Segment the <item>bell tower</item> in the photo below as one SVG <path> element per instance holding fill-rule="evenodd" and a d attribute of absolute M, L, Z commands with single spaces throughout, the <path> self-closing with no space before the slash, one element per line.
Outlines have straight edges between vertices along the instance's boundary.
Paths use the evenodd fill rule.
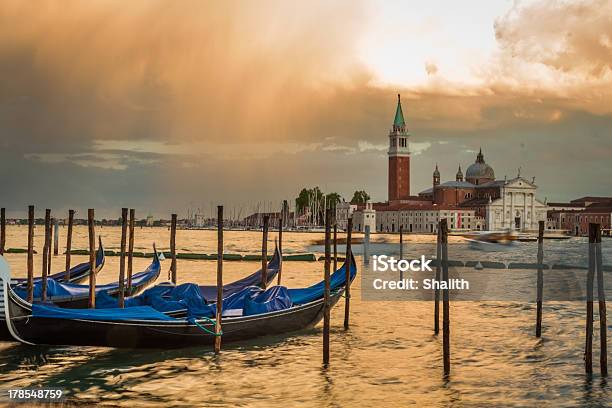
<path fill-rule="evenodd" d="M 388 199 L 390 202 L 395 201 L 407 200 L 410 196 L 410 153 L 408 143 L 409 134 L 407 131 L 401 104 L 400 95 L 398 94 L 397 106 L 393 125 L 389 133 L 389 139 L 388 162 L 389 167 L 388 174 Z"/>
<path fill-rule="evenodd" d="M 433 187 L 434 187 L 440 184 L 440 174 L 437 163 L 435 169 L 433 173 Z"/>

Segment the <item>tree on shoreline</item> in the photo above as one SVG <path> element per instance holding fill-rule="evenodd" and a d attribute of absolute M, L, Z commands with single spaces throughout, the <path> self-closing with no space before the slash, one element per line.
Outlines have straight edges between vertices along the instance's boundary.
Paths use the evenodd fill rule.
<path fill-rule="evenodd" d="M 357 190 L 359 191 L 355 191 L 353 197 L 350 202 L 352 204 L 365 204 L 370 198 L 369 194 L 364 190 Z"/>
<path fill-rule="evenodd" d="M 308 210 L 310 217 L 310 222 L 317 225 L 320 225 L 324 219 L 326 208 L 334 208 L 342 199 L 341 195 L 335 192 L 324 194 L 317 185 L 316 187 L 309 189 L 303 187 L 295 201 L 298 214 L 305 214 L 306 210 Z"/>

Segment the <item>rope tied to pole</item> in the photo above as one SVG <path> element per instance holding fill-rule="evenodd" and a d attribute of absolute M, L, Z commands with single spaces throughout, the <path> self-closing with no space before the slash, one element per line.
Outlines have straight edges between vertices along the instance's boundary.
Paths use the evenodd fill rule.
<path fill-rule="evenodd" d="M 195 318 L 191 318 L 187 321 L 194 324 L 204 332 L 211 335 L 219 337 L 223 335 L 223 331 L 221 329 L 218 333 L 207 328 L 198 323 Z M 202 317 L 199 319 L 207 321 L 210 324 L 214 326 L 216 323 L 216 321 L 210 318 L 206 317 Z"/>

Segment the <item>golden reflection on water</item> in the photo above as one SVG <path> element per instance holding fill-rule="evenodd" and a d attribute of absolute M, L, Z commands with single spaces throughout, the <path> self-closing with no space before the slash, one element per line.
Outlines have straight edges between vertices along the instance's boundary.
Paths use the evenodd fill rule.
<path fill-rule="evenodd" d="M 225 344 L 221 356 L 214 356 L 207 347 L 173 350 L 121 350 L 98 348 L 54 347 L 27 347 L 12 343 L 0 344 L 0 380 L 5 388 L 37 386 L 58 387 L 69 391 L 70 402 L 137 407 L 178 405 L 189 406 L 450 406 L 514 405 L 519 406 L 554 405 L 611 405 L 609 387 L 598 379 L 597 334 L 594 345 L 595 379 L 589 382 L 583 374 L 584 312 L 582 303 L 546 303 L 544 309 L 544 331 L 541 341 L 534 337 L 535 309 L 532 304 L 512 302 L 456 302 L 451 304 L 451 345 L 452 373 L 447 381 L 442 376 L 441 338 L 433 335 L 433 303 L 418 301 L 375 302 L 361 300 L 360 279 L 356 279 L 353 288 L 350 331 L 342 329 L 343 306 L 332 309 L 331 364 L 328 368 L 321 367 L 321 327 L 291 335 L 268 337 L 235 344 Z M 321 280 L 323 273 L 323 262 L 288 262 L 284 264 L 283 284 L 292 287 L 306 286 Z M 216 231 L 177 231 L 178 251 L 214 253 L 216 249 Z M 214 261 L 178 261 L 179 282 L 215 283 L 216 265 Z M 225 232 L 225 252 L 260 253 L 261 232 Z M 136 250 L 149 251 L 154 240 L 160 250 L 168 247 L 169 231 L 159 228 L 136 229 Z M 322 234 L 284 233 L 284 252 L 304 252 L 312 240 L 321 238 Z M 259 268 L 259 262 L 224 262 L 224 280 L 232 281 Z M 9 226 L 6 246 L 25 248 L 27 228 Z M 117 280 L 119 257 L 109 257 L 97 281 L 103 283 Z M 120 228 L 97 228 L 107 248 L 116 249 L 119 243 Z M 15 276 L 26 276 L 25 254 L 7 254 Z M 73 248 L 86 248 L 87 228 L 77 226 Z M 135 271 L 145 269 L 150 259 L 134 258 Z M 63 269 L 64 256 L 53 257 L 53 272 Z M 41 227 L 36 230 L 37 250 L 42 247 Z M 41 259 L 35 258 L 35 274 L 40 275 Z M 86 261 L 87 256 L 73 256 L 73 264 Z M 412 240 L 430 241 L 431 237 L 410 236 Z M 270 251 L 276 233 L 270 233 Z M 167 271 L 170 262 L 164 262 L 162 270 Z"/>

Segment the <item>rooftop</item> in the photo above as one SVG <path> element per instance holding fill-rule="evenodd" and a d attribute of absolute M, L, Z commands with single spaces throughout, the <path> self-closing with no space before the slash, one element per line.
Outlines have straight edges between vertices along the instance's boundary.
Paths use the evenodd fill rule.
<path fill-rule="evenodd" d="M 436 186 L 439 188 L 449 187 L 450 188 L 472 188 L 477 187 L 473 184 L 465 181 L 448 181 Z"/>
<path fill-rule="evenodd" d="M 572 203 L 596 202 L 603 202 L 612 203 L 612 197 L 602 197 L 590 196 L 586 196 L 573 200 L 569 201 Z"/>

